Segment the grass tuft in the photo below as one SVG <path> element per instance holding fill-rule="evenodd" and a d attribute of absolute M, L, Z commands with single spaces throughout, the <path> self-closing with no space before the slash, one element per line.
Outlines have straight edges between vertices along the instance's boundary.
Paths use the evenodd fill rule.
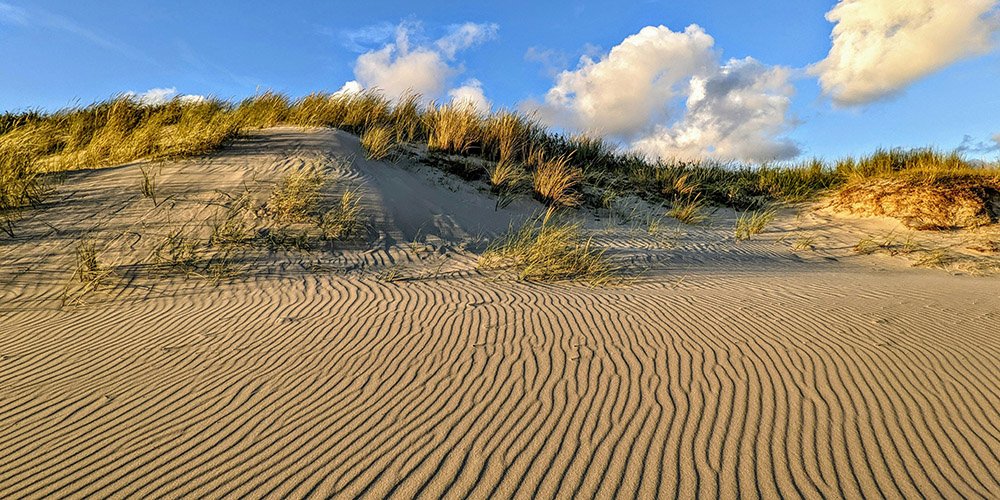
<path fill-rule="evenodd" d="M 776 216 L 776 210 L 769 208 L 770 209 L 755 210 L 742 213 L 737 220 L 734 231 L 734 235 L 737 241 L 749 240 L 755 235 L 762 233 L 768 224 L 770 224 Z"/>
<path fill-rule="evenodd" d="M 536 197 L 550 207 L 573 207 L 579 205 L 582 197 L 576 188 L 583 179 L 582 172 L 577 168 L 570 165 L 570 159 L 567 155 L 551 159 L 539 160 L 532 175 L 532 187 Z"/>
<path fill-rule="evenodd" d="M 594 249 L 590 239 L 584 238 L 580 224 L 560 222 L 550 218 L 541 218 L 528 221 L 518 229 L 511 228 L 510 232 L 488 248 L 478 261 L 481 269 L 512 269 L 519 279 L 529 281 L 555 281 L 576 280 L 598 285 L 606 283 L 611 279 L 614 269 L 605 257 L 604 252 Z"/>
<path fill-rule="evenodd" d="M 363 226 L 361 216 L 362 209 L 361 204 L 361 195 L 359 191 L 351 189 L 343 192 L 336 206 L 328 210 L 320 217 L 319 224 L 323 239 L 332 240 L 349 238 L 357 234 Z"/>
<path fill-rule="evenodd" d="M 378 126 L 367 129 L 361 137 L 361 143 L 365 150 L 368 159 L 373 160 L 382 160 L 389 157 L 393 146 L 394 133 L 389 127 L 383 126 Z"/>
<path fill-rule="evenodd" d="M 144 166 L 140 168 L 141 177 L 140 184 L 140 192 L 143 197 L 150 198 L 153 202 L 154 206 L 158 205 L 156 197 L 158 184 L 157 183 L 158 172 L 153 170 L 152 166 Z"/>
<path fill-rule="evenodd" d="M 425 125 L 429 131 L 428 142 L 428 150 L 453 154 L 466 154 L 471 152 L 481 139 L 482 135 L 482 119 L 476 111 L 469 106 L 450 105 L 432 106 L 425 114 Z"/>
<path fill-rule="evenodd" d="M 0 228 L 12 238 L 14 234 L 14 224 L 20 217 L 24 208 L 40 201 L 44 192 L 44 184 L 32 155 L 27 150 L 0 144 Z"/>
<path fill-rule="evenodd" d="M 321 188 L 328 182 L 328 177 L 318 172 L 306 171 L 301 171 L 287 174 L 278 180 L 277 186 L 272 192 L 266 203 L 265 208 L 268 215 L 281 222 L 293 223 L 306 221 L 317 211 Z"/>
<path fill-rule="evenodd" d="M 683 198 L 676 198 L 668 214 L 670 216 L 685 224 L 694 225 L 700 224 L 707 219 L 706 208 L 706 203 L 701 199 L 700 195 L 690 196 Z"/>

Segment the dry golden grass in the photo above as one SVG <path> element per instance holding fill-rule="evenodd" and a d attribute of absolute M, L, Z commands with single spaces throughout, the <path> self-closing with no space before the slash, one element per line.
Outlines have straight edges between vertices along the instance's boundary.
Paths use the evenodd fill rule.
<path fill-rule="evenodd" d="M 916 229 L 948 229 L 977 227 L 994 223 L 1000 213 L 1000 178 L 982 173 L 970 175 L 923 177 L 878 177 L 852 181 L 841 189 L 834 198 L 832 204 L 834 208 L 859 215 L 891 216 L 900 220 L 907 226 Z"/>
<path fill-rule="evenodd" d="M 837 209 L 860 215 L 890 216 L 900 220 L 909 227 L 917 229 L 949 229 L 978 227 L 996 222 L 1000 213 L 1000 165 L 970 163 L 957 153 L 943 153 L 929 149 L 903 150 L 878 150 L 871 155 L 857 159 L 843 159 L 837 165 L 837 170 L 843 172 L 847 180 L 832 199 L 832 206 Z"/>
<path fill-rule="evenodd" d="M 581 227 L 577 224 L 562 222 L 547 217 L 527 221 L 521 228 L 514 229 L 487 249 L 479 260 L 478 266 L 483 269 L 511 269 L 518 279 L 529 281 L 553 281 L 576 280 L 596 285 L 607 283 L 613 276 L 614 268 L 604 256 L 604 252 L 593 248 L 590 239 L 584 238 Z"/>
<path fill-rule="evenodd" d="M 349 188 L 343 192 L 336 205 L 320 216 L 319 225 L 323 239 L 332 240 L 349 238 L 357 234 L 363 228 L 363 222 L 361 218 L 362 208 L 361 204 L 362 198 L 360 192 Z"/>
<path fill-rule="evenodd" d="M 512 189 L 516 187 L 526 180 L 527 175 L 522 166 L 511 162 L 497 162 L 487 166 L 487 178 L 494 193 L 499 192 L 505 189 Z"/>
<path fill-rule="evenodd" d="M 534 124 L 524 117 L 515 113 L 507 111 L 500 111 L 487 118 L 483 123 L 482 131 L 484 152 L 492 159 L 505 164 L 512 163 L 526 156 L 525 152 L 532 142 L 535 128 Z"/>
<path fill-rule="evenodd" d="M 14 237 L 14 222 L 19 219 L 24 208 L 41 200 L 44 190 L 44 183 L 36 167 L 35 160 L 29 152 L 10 145 L 0 144 L 0 228 L 10 236 Z"/>
<path fill-rule="evenodd" d="M 749 240 L 755 235 L 762 233 L 768 224 L 772 222 L 776 215 L 775 209 L 764 209 L 762 210 L 755 210 L 742 213 L 738 218 L 734 230 L 734 235 L 737 241 Z"/>
<path fill-rule="evenodd" d="M 426 139 L 426 132 L 423 118 L 424 112 L 420 104 L 420 99 L 418 95 L 414 94 L 409 94 L 400 98 L 396 103 L 389 116 L 389 121 L 395 133 L 395 140 L 398 142 L 414 142 Z"/>
<path fill-rule="evenodd" d="M 45 172 L 115 165 L 143 159 L 173 158 L 207 153 L 247 130 L 281 124 L 337 127 L 365 137 L 368 153 L 382 158 L 388 134 L 394 143 L 425 141 L 430 151 L 479 156 L 498 164 L 487 172 L 492 186 L 509 186 L 519 164 L 528 167 L 537 198 L 554 207 L 580 204 L 579 187 L 585 183 L 599 195 L 603 191 L 638 193 L 655 202 L 682 201 L 673 215 L 692 221 L 698 220 L 698 204 L 731 206 L 739 210 L 756 210 L 777 202 L 797 202 L 833 191 L 835 207 L 856 213 L 895 216 L 913 227 L 929 229 L 972 227 L 995 222 L 1000 214 L 1000 165 L 971 163 L 957 154 L 928 150 L 879 150 L 871 155 L 829 164 L 814 159 L 793 165 L 747 165 L 704 162 L 650 161 L 634 153 L 621 152 L 598 137 L 555 135 L 519 113 L 504 111 L 482 116 L 469 106 L 439 105 L 423 106 L 418 95 L 407 95 L 393 103 L 376 90 L 347 94 L 312 94 L 294 101 L 279 93 L 265 92 L 234 104 L 211 99 L 200 102 L 173 101 L 152 107 L 124 97 L 48 114 L 33 112 L 0 115 L 0 219 L 9 234 L 20 209 L 41 197 L 38 182 Z"/>
<path fill-rule="evenodd" d="M 566 156 L 556 158 L 543 160 L 536 165 L 532 177 L 532 188 L 537 198 L 550 207 L 572 207 L 578 205 L 582 197 L 576 188 L 583 179 L 582 171 L 570 164 L 570 158 Z"/>
<path fill-rule="evenodd" d="M 268 91 L 243 100 L 237 107 L 234 113 L 234 119 L 242 128 L 268 128 L 285 122 L 292 114 L 292 106 L 289 98 L 285 95 Z"/>
<path fill-rule="evenodd" d="M 299 171 L 287 174 L 279 179 L 278 183 L 266 202 L 265 209 L 268 215 L 281 222 L 292 223 L 307 221 L 317 211 L 321 190 L 328 180 L 327 176 L 321 173 L 312 171 Z"/>
<path fill-rule="evenodd" d="M 432 106 L 425 114 L 424 119 L 425 125 L 429 131 L 428 144 L 428 150 L 456 154 L 465 154 L 471 151 L 482 138 L 482 119 L 475 110 L 468 106 L 453 105 Z"/>
<path fill-rule="evenodd" d="M 382 160 L 389 157 L 393 146 L 394 133 L 388 126 L 375 126 L 366 130 L 361 137 L 361 143 L 365 150 L 367 158 L 371 160 Z"/>
<path fill-rule="evenodd" d="M 701 199 L 700 195 L 689 196 L 688 197 L 675 199 L 668 213 L 668 215 L 685 224 L 694 225 L 702 223 L 707 219 L 706 208 L 706 203 Z"/>

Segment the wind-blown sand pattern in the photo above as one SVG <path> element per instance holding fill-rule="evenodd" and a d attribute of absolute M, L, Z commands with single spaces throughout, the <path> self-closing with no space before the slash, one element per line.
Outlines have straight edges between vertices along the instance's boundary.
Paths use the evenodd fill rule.
<path fill-rule="evenodd" d="M 597 237 L 619 262 L 649 267 L 639 278 L 606 288 L 521 283 L 475 271 L 473 248 L 534 208 L 527 200 L 496 213 L 488 195 L 414 165 L 375 164 L 356 159 L 344 175 L 363 185 L 373 227 L 367 244 L 332 255 L 273 253 L 254 256 L 256 273 L 221 285 L 134 282 L 109 298 L 83 307 L 61 307 L 56 299 L 72 260 L 73 227 L 90 226 L 113 233 L 128 225 L 159 228 L 178 221 L 154 212 L 139 196 L 110 205 L 105 198 L 135 180 L 119 171 L 82 173 L 73 211 L 52 207 L 25 219 L 22 239 L 2 242 L 4 294 L 0 303 L 0 497 L 83 497 L 547 497 L 585 498 L 722 497 L 892 497 L 997 498 L 1000 492 L 1000 301 L 996 280 L 905 267 L 872 257 L 797 256 L 771 238 L 738 245 L 721 237 L 731 226 L 672 230 L 665 238 L 623 227 Z M 248 164 L 285 167 L 325 154 L 357 154 L 356 139 L 341 133 L 278 130 L 259 137 L 277 156 L 224 153 L 205 161 L 166 166 L 164 188 L 195 208 L 216 189 L 239 185 Z M 412 280 L 386 281 L 376 274 L 387 266 L 401 266 Z M 423 258 L 405 249 L 413 239 L 428 250 Z"/>

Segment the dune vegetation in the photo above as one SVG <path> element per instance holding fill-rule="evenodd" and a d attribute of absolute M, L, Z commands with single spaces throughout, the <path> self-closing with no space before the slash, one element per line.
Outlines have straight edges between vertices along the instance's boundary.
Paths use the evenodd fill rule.
<path fill-rule="evenodd" d="M 414 144 L 455 164 L 455 157 L 475 157 L 485 161 L 486 168 L 461 162 L 462 177 L 482 179 L 504 198 L 523 189 L 550 206 L 596 205 L 608 193 L 634 193 L 667 206 L 679 219 L 697 223 L 706 205 L 728 206 L 741 211 L 757 210 L 782 202 L 801 202 L 831 193 L 834 206 L 852 213 L 897 216 L 913 227 L 929 229 L 977 226 L 996 221 L 1000 195 L 1000 165 L 969 161 L 957 154 L 929 150 L 880 150 L 868 156 L 829 162 L 814 159 L 792 164 L 747 164 L 715 161 L 653 160 L 594 137 L 555 134 L 527 116 L 503 110 L 485 116 L 466 106 L 425 104 L 414 94 L 394 102 L 375 91 L 352 94 L 311 94 L 296 100 L 270 91 L 233 103 L 215 99 L 191 100 L 175 99 L 163 104 L 145 105 L 125 96 L 87 106 L 46 113 L 35 111 L 0 114 L 0 219 L 6 232 L 12 234 L 19 210 L 41 200 L 46 173 L 117 165 L 134 161 L 191 156 L 211 151 L 246 131 L 278 125 L 290 125 L 339 128 L 360 136 L 371 159 L 386 159 L 398 144 Z"/>

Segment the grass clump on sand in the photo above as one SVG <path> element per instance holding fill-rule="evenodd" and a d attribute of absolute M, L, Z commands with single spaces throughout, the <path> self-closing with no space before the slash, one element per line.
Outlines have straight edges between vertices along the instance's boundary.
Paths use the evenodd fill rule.
<path fill-rule="evenodd" d="M 14 237 L 14 222 L 19 219 L 24 208 L 40 201 L 44 192 L 44 184 L 32 156 L 29 152 L 19 148 L 0 145 L 0 228 L 10 236 Z"/>
<path fill-rule="evenodd" d="M 845 159 L 838 163 L 837 168 L 844 173 L 847 180 L 834 196 L 832 204 L 834 208 L 859 215 L 891 216 L 900 220 L 908 227 L 916 229 L 945 229 L 968 228 L 990 224 L 1000 219 L 1000 166 L 970 163 L 957 153 L 943 153 L 928 149 L 906 150 L 880 150 L 859 160 Z"/>
<path fill-rule="evenodd" d="M 488 248 L 480 258 L 478 264 L 481 269 L 512 269 L 518 279 L 529 281 L 556 281 L 575 280 L 597 285 L 605 283 L 611 279 L 614 270 L 602 251 L 593 248 L 591 240 L 584 237 L 580 224 L 553 220 L 547 217 L 527 221 L 518 229 L 511 228 L 510 232 Z"/>
<path fill-rule="evenodd" d="M 532 176 L 532 187 L 536 198 L 551 207 L 572 207 L 580 204 L 581 196 L 577 189 L 577 187 L 583 179 L 582 171 L 571 165 L 568 156 L 549 159 L 542 159 L 536 163 Z"/>
<path fill-rule="evenodd" d="M 696 225 L 705 221 L 708 217 L 705 212 L 705 203 L 700 196 L 696 196 L 676 199 L 669 210 L 668 215 L 685 224 L 692 225 Z"/>
<path fill-rule="evenodd" d="M 361 217 L 362 209 L 360 192 L 354 189 L 348 189 L 343 192 L 336 205 L 322 214 L 318 224 L 324 239 L 329 240 L 345 239 L 356 235 L 363 226 Z"/>
<path fill-rule="evenodd" d="M 737 241 L 743 241 L 751 239 L 755 235 L 759 234 L 764 231 L 767 225 L 771 223 L 776 215 L 776 211 L 772 208 L 769 209 L 755 210 L 742 213 L 737 220 L 734 231 L 734 236 Z"/>
<path fill-rule="evenodd" d="M 238 127 L 229 114 L 229 105 L 220 101 L 209 100 L 196 102 L 187 102 L 176 99 L 164 104 L 152 106 L 141 104 L 128 97 L 119 98 L 82 108 L 68 109 L 25 122 L 0 136 L 0 148 L 18 148 L 29 152 L 41 171 L 54 171 L 101 167 L 143 159 L 169 158 L 199 154 L 215 149 L 238 132 Z"/>
<path fill-rule="evenodd" d="M 277 186 L 272 192 L 266 203 L 265 208 L 268 214 L 278 221 L 292 223 L 306 221 L 316 210 L 320 197 L 320 191 L 328 181 L 328 176 L 318 172 L 306 171 L 300 171 L 287 174 L 279 179 Z"/>
<path fill-rule="evenodd" d="M 365 150 L 367 158 L 371 160 L 382 160 L 389 157 L 393 144 L 394 133 L 389 127 L 383 126 L 376 126 L 365 131 L 361 137 L 361 143 Z"/>
<path fill-rule="evenodd" d="M 450 104 L 436 107 L 432 106 L 425 114 L 425 124 L 429 131 L 428 144 L 428 150 L 454 154 L 465 154 L 471 152 L 481 139 L 482 135 L 482 117 L 470 106 Z"/>

